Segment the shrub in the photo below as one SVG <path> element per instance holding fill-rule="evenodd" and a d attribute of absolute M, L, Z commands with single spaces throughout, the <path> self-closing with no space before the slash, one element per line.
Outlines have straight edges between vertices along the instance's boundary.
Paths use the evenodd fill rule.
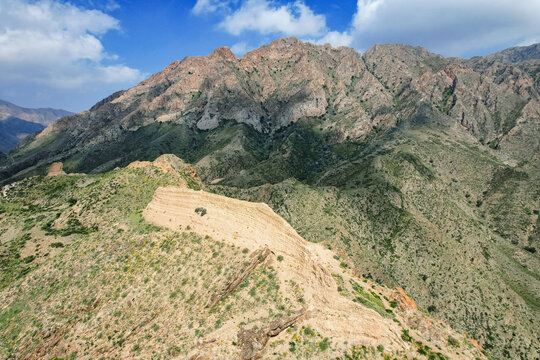
<path fill-rule="evenodd" d="M 531 246 L 525 246 L 524 249 L 529 252 L 534 254 L 535 252 L 536 254 L 536 248 Z"/>
<path fill-rule="evenodd" d="M 320 351 L 325 351 L 329 348 L 330 344 L 330 342 L 328 338 L 324 338 L 321 342 L 319 342 L 318 346 Z"/>
<path fill-rule="evenodd" d="M 22 259 L 23 263 L 27 264 L 35 260 L 35 256 L 33 255 L 29 256 L 28 256 Z"/>
<path fill-rule="evenodd" d="M 290 342 L 289 343 L 289 351 L 291 352 L 295 352 L 296 350 L 296 343 L 292 341 Z"/>
<path fill-rule="evenodd" d="M 62 229 L 56 229 L 52 228 L 52 225 L 57 218 L 62 214 L 58 212 L 55 218 L 42 225 L 42 230 L 44 230 L 47 235 L 51 235 L 68 236 L 74 234 L 78 234 L 87 235 L 94 231 L 97 231 L 97 226 L 86 227 L 76 218 L 70 217 L 67 221 L 66 227 Z"/>
<path fill-rule="evenodd" d="M 411 342 L 412 340 L 412 338 L 409 333 L 409 330 L 402 330 L 402 332 L 401 336 L 402 340 L 403 340 L 407 342 Z"/>
<path fill-rule="evenodd" d="M 200 214 L 201 217 L 205 215 L 207 212 L 207 210 L 205 208 L 201 207 L 197 207 L 195 210 L 196 213 Z"/>
<path fill-rule="evenodd" d="M 168 354 L 174 356 L 178 356 L 181 352 L 182 349 L 178 346 L 174 345 L 168 349 Z"/>
<path fill-rule="evenodd" d="M 449 336 L 447 340 L 448 341 L 448 345 L 455 347 L 459 347 L 459 341 L 453 337 L 451 336 Z"/>

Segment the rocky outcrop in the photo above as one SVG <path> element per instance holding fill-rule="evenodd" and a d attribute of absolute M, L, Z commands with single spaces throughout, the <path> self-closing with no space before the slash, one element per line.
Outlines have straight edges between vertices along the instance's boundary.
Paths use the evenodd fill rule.
<path fill-rule="evenodd" d="M 259 249 L 250 254 L 250 261 L 247 266 L 237 274 L 232 277 L 224 288 L 218 292 L 213 294 L 208 303 L 207 307 L 211 308 L 224 299 L 237 289 L 237 288 L 258 266 L 264 262 L 271 253 L 267 246 L 263 248 Z"/>
<path fill-rule="evenodd" d="M 297 314 L 281 320 L 277 320 L 268 325 L 266 328 L 257 330 L 241 328 L 238 332 L 238 343 L 241 348 L 241 360 L 254 360 L 262 358 L 266 346 L 270 338 L 278 335 L 283 331 L 293 325 L 304 317 L 306 313 L 304 309 Z"/>
<path fill-rule="evenodd" d="M 50 165 L 49 170 L 47 176 L 52 177 L 66 174 L 63 170 L 63 163 L 61 162 L 55 162 Z"/>
<path fill-rule="evenodd" d="M 145 168 L 151 166 L 156 168 L 166 174 L 176 175 L 186 187 L 193 186 L 200 188 L 204 188 L 204 184 L 199 177 L 195 168 L 191 165 L 186 163 L 181 159 L 174 155 L 170 154 L 165 154 L 160 156 L 153 161 L 136 161 L 129 164 L 126 168 L 132 169 Z"/>
<path fill-rule="evenodd" d="M 395 300 L 397 304 L 397 308 L 403 311 L 413 311 L 413 312 L 418 310 L 418 308 L 415 302 L 407 295 L 403 289 L 404 288 L 396 287 L 395 292 L 391 298 L 391 299 Z"/>

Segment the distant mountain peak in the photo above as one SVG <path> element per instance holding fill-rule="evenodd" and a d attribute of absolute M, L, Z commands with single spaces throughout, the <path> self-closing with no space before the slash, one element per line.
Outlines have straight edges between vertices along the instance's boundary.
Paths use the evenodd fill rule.
<path fill-rule="evenodd" d="M 27 121 L 41 124 L 46 126 L 61 117 L 72 115 L 73 113 L 62 109 L 44 108 L 24 108 L 4 100 L 0 100 L 0 121 L 12 117 Z"/>
<path fill-rule="evenodd" d="M 489 60 L 493 60 L 498 61 L 504 63 L 516 63 L 529 60 L 540 60 L 540 43 L 527 46 L 520 46 L 507 49 L 488 55 L 485 58 Z M 481 58 L 480 56 L 475 58 Z"/>
<path fill-rule="evenodd" d="M 32 133 L 43 130 L 46 126 L 50 124 L 58 118 L 74 114 L 70 112 L 58 109 L 46 108 L 31 109 L 22 107 L 0 99 L 0 151 L 7 152 L 17 145 L 24 137 Z"/>

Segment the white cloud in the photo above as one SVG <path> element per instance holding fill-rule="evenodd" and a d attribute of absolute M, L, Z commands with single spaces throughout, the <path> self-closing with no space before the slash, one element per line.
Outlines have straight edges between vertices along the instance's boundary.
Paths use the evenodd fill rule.
<path fill-rule="evenodd" d="M 108 65 L 117 57 L 106 52 L 98 36 L 120 29 L 118 20 L 100 11 L 83 9 L 70 4 L 51 0 L 30 1 L 26 0 L 2 0 L 0 8 L 0 85 L 5 86 L 9 83 L 23 82 L 40 84 L 55 88 L 74 88 L 83 86 L 89 83 L 131 83 L 140 79 L 142 75 L 139 71 L 120 64 Z"/>
<path fill-rule="evenodd" d="M 386 0 L 357 0 L 357 11 L 354 16 L 352 22 L 355 29 L 359 30 L 365 28 L 369 26 L 371 21 L 375 19 L 377 14 L 377 10 Z"/>
<path fill-rule="evenodd" d="M 315 44 L 321 44 L 323 45 L 328 43 L 335 47 L 344 46 L 350 46 L 353 41 L 353 37 L 350 33 L 346 32 L 331 31 L 321 38 L 313 40 L 308 40 Z"/>
<path fill-rule="evenodd" d="M 527 38 L 524 40 L 518 43 L 517 46 L 527 46 L 535 44 L 540 43 L 540 36 L 534 38 L 533 37 L 529 38 Z"/>
<path fill-rule="evenodd" d="M 528 39 L 539 39 L 540 31 L 538 14 L 540 14 L 540 0 L 519 1 L 511 0 L 464 0 L 444 1 L 422 0 L 357 0 L 357 13 L 353 17 L 351 34 L 354 38 L 352 44 L 357 48 L 366 48 L 376 43 L 397 42 L 424 46 L 430 50 L 451 56 L 459 56 L 499 48 L 516 45 Z"/>
<path fill-rule="evenodd" d="M 263 34 L 282 34 L 288 36 L 320 36 L 325 34 L 327 30 L 325 16 L 316 14 L 307 6 L 303 2 L 299 1 L 280 6 L 273 3 L 267 0 L 247 0 L 235 12 L 227 16 L 218 26 L 233 35 L 238 35 L 249 30 Z"/>
<path fill-rule="evenodd" d="M 293 36 L 318 44 L 329 43 L 334 46 L 351 46 L 361 51 L 377 43 L 401 43 L 424 46 L 430 50 L 448 56 L 467 56 L 478 55 L 512 46 L 532 44 L 540 40 L 540 29 L 538 18 L 540 11 L 540 0 L 517 1 L 513 0 L 460 0 L 446 1 L 424 0 L 357 0 L 357 9 L 352 17 L 348 28 L 341 32 L 327 28 L 325 14 L 317 14 L 303 1 L 289 1 L 283 5 L 273 0 L 199 0 L 193 9 L 193 13 L 216 12 L 224 16 L 218 27 L 231 35 L 242 37 L 240 43 L 244 43 L 249 36 L 259 36 L 258 42 L 265 36 Z"/>
<path fill-rule="evenodd" d="M 302 1 L 295 1 L 281 5 L 271 0 L 198 0 L 192 10 L 193 14 L 220 12 L 224 14 L 224 19 L 218 24 L 219 28 L 234 36 L 239 36 L 249 32 L 261 35 L 294 36 L 318 44 L 330 43 L 334 46 L 347 46 L 351 44 L 353 38 L 347 31 L 343 32 L 331 31 L 327 28 L 325 15 L 317 14 Z M 235 44 L 231 48 L 235 54 L 240 55 L 246 52 L 249 47 L 244 40 Z"/>
<path fill-rule="evenodd" d="M 108 0 L 106 4 L 105 5 L 105 10 L 108 11 L 112 11 L 116 10 L 120 8 L 120 6 L 116 1 L 112 0 Z"/>
<path fill-rule="evenodd" d="M 238 42 L 231 46 L 231 51 L 238 57 L 240 57 L 244 55 L 249 49 L 249 48 L 246 42 Z"/>
<path fill-rule="evenodd" d="M 55 77 L 55 87 L 62 89 L 68 89 L 79 88 L 85 84 L 96 82 L 103 84 L 120 84 L 140 79 L 141 75 L 139 71 L 123 65 L 111 65 L 107 66 L 95 66 L 86 68 L 84 72 L 81 72 L 79 67 L 75 66 L 67 69 L 61 74 Z M 36 82 L 48 85 L 49 79 L 46 77 L 42 79 L 36 79 Z"/>
<path fill-rule="evenodd" d="M 217 11 L 221 9 L 225 9 L 234 1 L 228 0 L 198 0 L 192 10 L 193 14 L 200 14 L 211 13 Z"/>

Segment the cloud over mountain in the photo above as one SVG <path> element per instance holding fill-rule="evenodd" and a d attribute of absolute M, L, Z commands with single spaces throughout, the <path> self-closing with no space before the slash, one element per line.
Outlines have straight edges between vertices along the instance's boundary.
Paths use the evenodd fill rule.
<path fill-rule="evenodd" d="M 99 10 L 89 10 L 67 3 L 51 0 L 30 1 L 22 0 L 5 0 L 0 6 L 0 85 L 5 88 L 22 85 L 36 85 L 53 89 L 76 89 L 92 84 L 130 84 L 142 78 L 140 71 L 119 63 L 116 55 L 107 52 L 100 38 L 108 32 L 120 30 L 119 20 Z"/>
<path fill-rule="evenodd" d="M 116 57 L 107 53 L 98 37 L 110 31 L 121 29 L 118 20 L 98 10 L 84 10 L 68 3 L 64 4 L 54 1 L 29 2 L 21 0 L 8 0 L 0 9 L 0 46 L 2 50 L 0 54 L 0 74 L 4 80 L 26 80 L 30 79 L 54 87 L 77 87 L 89 82 L 114 82 L 131 81 L 141 77 L 139 71 L 120 64 L 107 64 Z"/>
<path fill-rule="evenodd" d="M 501 0 L 497 1 L 481 0 L 470 1 L 466 0 L 458 0 L 450 2 L 423 0 L 357 0 L 357 11 L 352 20 L 350 32 L 353 38 L 352 45 L 359 50 L 366 49 L 377 43 L 403 43 L 423 46 L 431 50 L 449 56 L 459 56 L 480 55 L 494 47 L 501 48 L 523 44 L 529 45 L 540 37 L 540 28 L 538 24 L 538 15 L 540 11 L 540 0 L 522 1 Z"/>
<path fill-rule="evenodd" d="M 327 25 L 327 14 L 317 13 L 314 9 L 317 2 L 256 0 L 198 0 L 192 11 L 197 14 L 219 13 L 223 16 L 216 27 L 234 36 L 243 37 L 249 32 L 261 35 L 294 36 L 318 44 L 330 43 L 334 46 L 351 46 L 362 52 L 377 43 L 401 43 L 419 45 L 448 56 L 470 56 L 489 52 L 511 46 L 532 44 L 540 38 L 537 15 L 540 11 L 540 1 L 515 2 L 510 0 L 491 1 L 485 0 L 472 1 L 458 0 L 451 2 L 437 2 L 426 0 L 359 0 L 347 26 L 339 31 Z"/>

